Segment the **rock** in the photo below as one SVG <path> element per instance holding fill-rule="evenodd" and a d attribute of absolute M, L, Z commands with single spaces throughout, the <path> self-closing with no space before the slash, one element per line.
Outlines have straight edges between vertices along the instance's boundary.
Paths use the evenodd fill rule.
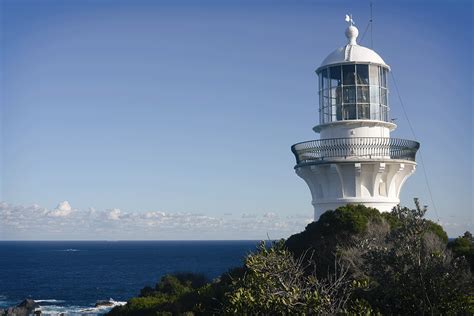
<path fill-rule="evenodd" d="M 25 308 L 29 310 L 34 310 L 34 309 L 39 307 L 39 304 L 34 301 L 35 300 L 30 299 L 26 299 L 18 305 L 17 306 L 17 307 L 21 307 Z"/>
<path fill-rule="evenodd" d="M 41 315 L 41 311 L 35 311 L 35 309 L 41 307 L 34 300 L 30 299 L 25 299 L 24 301 L 19 304 L 15 307 L 9 307 L 8 309 L 0 310 L 0 316 L 20 316 L 37 315 Z"/>
<path fill-rule="evenodd" d="M 95 307 L 109 307 L 114 306 L 114 302 L 109 300 L 100 300 L 96 302 Z"/>

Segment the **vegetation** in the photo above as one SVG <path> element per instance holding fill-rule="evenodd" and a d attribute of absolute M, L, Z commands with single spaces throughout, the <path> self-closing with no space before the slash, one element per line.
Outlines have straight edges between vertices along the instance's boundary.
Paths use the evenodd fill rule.
<path fill-rule="evenodd" d="M 322 280 L 318 279 L 314 273 L 306 273 L 306 265 L 302 256 L 298 259 L 285 247 L 283 241 L 274 243 L 269 249 L 263 242 L 259 247 L 257 252 L 247 257 L 245 264 L 246 272 L 243 277 L 236 280 L 232 283 L 223 305 L 223 312 L 227 314 L 261 315 L 322 314 L 326 315 L 337 313 L 345 308 L 349 299 L 350 283 L 346 276 L 347 270 L 339 270 L 330 278 Z"/>
<path fill-rule="evenodd" d="M 470 265 L 471 271 L 474 272 L 474 237 L 468 230 L 464 235 L 457 238 L 453 241 L 448 244 L 448 246 L 452 251 L 455 257 L 465 257 L 469 261 Z"/>
<path fill-rule="evenodd" d="M 368 233 L 360 239 L 354 247 L 345 249 L 345 258 L 352 262 L 352 266 L 355 277 L 368 280 L 367 287 L 356 292 L 355 296 L 363 298 L 368 301 L 373 308 L 384 314 L 457 314 L 469 312 L 468 297 L 473 294 L 473 280 L 465 258 L 454 258 L 446 246 L 445 234 L 439 234 L 439 226 L 425 219 L 426 208 L 421 208 L 415 199 L 416 206 L 414 210 L 398 207 L 390 214 L 398 223 L 395 228 L 387 229 L 381 225 L 376 228 L 372 227 Z"/>
<path fill-rule="evenodd" d="M 138 297 L 130 299 L 127 305 L 114 308 L 109 315 L 232 315 L 236 314 L 251 315 L 328 315 L 341 314 L 345 315 L 454 314 L 468 315 L 474 313 L 474 280 L 472 273 L 474 258 L 474 238 L 469 232 L 449 243 L 447 236 L 441 226 L 424 218 L 426 211 L 415 199 L 416 209 L 396 207 L 391 213 L 381 213 L 374 209 L 359 205 L 349 205 L 325 212 L 319 220 L 308 225 L 304 231 L 287 239 L 269 244 L 261 243 L 256 252 L 245 257 L 244 267 L 233 269 L 210 283 L 203 275 L 187 274 L 165 275 L 156 286 L 143 288 Z"/>

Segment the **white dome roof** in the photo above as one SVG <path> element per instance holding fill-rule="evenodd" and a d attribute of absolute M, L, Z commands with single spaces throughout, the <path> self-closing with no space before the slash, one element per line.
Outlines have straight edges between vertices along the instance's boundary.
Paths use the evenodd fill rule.
<path fill-rule="evenodd" d="M 351 24 L 346 30 L 345 34 L 348 39 L 348 44 L 344 46 L 337 49 L 325 58 L 320 67 L 322 67 L 333 64 L 337 64 L 341 63 L 352 62 L 373 63 L 382 65 L 388 68 L 390 68 L 378 54 L 374 51 L 368 48 L 361 46 L 357 45 L 356 39 L 359 33 L 356 27 Z"/>
<path fill-rule="evenodd" d="M 354 45 L 348 44 L 345 46 L 337 49 L 325 58 L 320 67 L 326 66 L 332 64 L 342 63 L 347 62 L 360 62 L 380 64 L 389 67 L 379 55 L 374 51 L 368 48 L 356 44 Z"/>

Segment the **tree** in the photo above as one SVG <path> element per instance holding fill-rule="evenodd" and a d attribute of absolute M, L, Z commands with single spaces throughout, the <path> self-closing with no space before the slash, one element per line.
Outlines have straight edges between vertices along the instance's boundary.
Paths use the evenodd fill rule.
<path fill-rule="evenodd" d="M 427 208 L 421 208 L 417 199 L 415 199 L 416 208 L 412 210 L 406 208 L 396 207 L 391 214 L 398 223 L 395 228 L 387 231 L 376 238 L 367 234 L 365 239 L 359 240 L 359 245 L 355 246 L 359 251 L 360 256 L 355 269 L 368 280 L 368 288 L 357 293 L 361 297 L 367 300 L 371 306 L 385 314 L 455 314 L 472 312 L 473 279 L 465 260 L 461 258 L 454 258 L 446 247 L 445 241 L 433 232 L 431 223 L 424 218 Z M 346 253 L 357 253 L 352 249 L 346 249 Z"/>
<path fill-rule="evenodd" d="M 471 268 L 471 272 L 474 272 L 474 238 L 470 232 L 466 231 L 463 236 L 458 237 L 453 241 L 448 244 L 448 247 L 452 250 L 454 257 L 464 257 L 469 263 Z"/>

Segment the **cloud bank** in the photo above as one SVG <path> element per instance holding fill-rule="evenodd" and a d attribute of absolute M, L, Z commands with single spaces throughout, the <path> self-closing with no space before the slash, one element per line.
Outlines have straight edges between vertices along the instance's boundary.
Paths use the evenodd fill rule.
<path fill-rule="evenodd" d="M 312 219 L 310 214 L 296 214 L 290 217 L 282 217 L 273 212 L 267 212 L 260 214 L 243 213 L 239 214 L 224 214 L 217 216 L 213 216 L 190 212 L 140 211 L 127 211 L 116 208 L 101 210 L 90 208 L 85 210 L 73 208 L 68 201 L 62 201 L 53 209 L 49 209 L 36 205 L 15 205 L 0 201 L 0 240 L 19 240 L 23 239 L 34 240 L 42 239 L 61 240 L 73 239 L 84 240 L 144 240 L 149 239 L 172 240 L 221 239 L 270 239 L 286 238 L 292 234 L 301 231 Z"/>

